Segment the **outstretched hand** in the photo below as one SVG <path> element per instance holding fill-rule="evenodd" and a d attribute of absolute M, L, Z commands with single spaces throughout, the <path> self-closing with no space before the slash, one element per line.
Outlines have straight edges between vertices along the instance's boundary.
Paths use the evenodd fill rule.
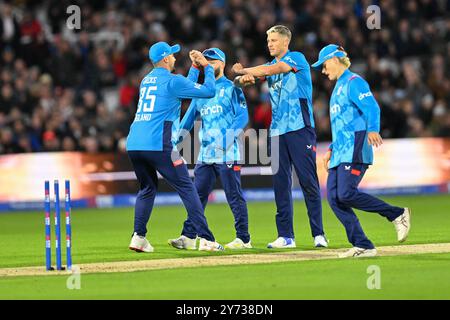
<path fill-rule="evenodd" d="M 375 132 L 369 132 L 368 135 L 368 141 L 369 145 L 374 145 L 372 146 L 378 147 L 382 145 L 383 141 L 379 133 Z"/>

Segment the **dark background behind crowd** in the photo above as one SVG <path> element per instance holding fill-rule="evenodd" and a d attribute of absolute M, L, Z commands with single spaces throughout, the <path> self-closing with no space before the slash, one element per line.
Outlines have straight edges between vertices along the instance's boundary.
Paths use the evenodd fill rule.
<path fill-rule="evenodd" d="M 289 27 L 293 34 L 291 49 L 303 52 L 310 63 L 314 62 L 321 47 L 329 43 L 341 44 L 352 59 L 352 70 L 366 77 L 380 105 L 382 113 L 382 137 L 387 138 L 450 136 L 450 113 L 448 109 L 450 98 L 450 0 L 365 1 L 223 0 L 158 0 L 142 1 L 134 0 L 82 1 L 46 0 L 42 1 L 0 1 L 0 154 L 31 152 L 80 150 L 90 152 L 124 151 L 126 138 L 136 108 L 140 80 L 152 69 L 148 57 L 149 46 L 158 41 L 182 44 L 182 52 L 177 55 L 176 72 L 186 75 L 191 64 L 188 55 L 189 50 L 218 46 L 227 53 L 227 75 L 231 78 L 230 69 L 233 63 L 239 61 L 245 66 L 261 64 L 271 59 L 266 48 L 266 29 L 278 23 Z M 328 111 L 328 100 L 333 84 L 318 72 L 312 70 L 316 127 L 319 141 L 331 140 Z M 249 126 L 257 129 L 268 128 L 272 117 L 266 84 L 245 88 L 250 117 Z M 381 6 L 381 30 L 369 30 L 365 22 L 369 16 L 365 9 L 373 3 Z M 78 4 L 81 10 L 81 30 L 71 30 L 65 25 L 69 15 L 66 10 L 71 4 Z"/>

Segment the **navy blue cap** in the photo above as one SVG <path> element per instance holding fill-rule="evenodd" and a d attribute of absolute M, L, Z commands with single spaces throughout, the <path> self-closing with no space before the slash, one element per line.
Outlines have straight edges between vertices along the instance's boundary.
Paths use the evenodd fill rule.
<path fill-rule="evenodd" d="M 214 60 L 219 60 L 225 63 L 226 62 L 226 58 L 225 53 L 221 50 L 217 48 L 211 48 L 204 50 L 202 53 L 205 57 Z"/>
<path fill-rule="evenodd" d="M 340 46 L 334 44 L 330 44 L 321 49 L 320 53 L 319 51 L 319 56 L 318 61 L 313 64 L 312 65 L 313 68 L 317 68 L 321 66 L 325 61 L 330 59 L 334 57 L 344 57 L 347 55 L 343 48 Z"/>
<path fill-rule="evenodd" d="M 165 42 L 160 42 L 153 44 L 150 48 L 149 52 L 149 56 L 150 60 L 154 63 L 156 63 L 163 59 L 165 57 L 178 52 L 180 51 L 180 45 L 177 44 L 173 46 L 171 46 Z"/>

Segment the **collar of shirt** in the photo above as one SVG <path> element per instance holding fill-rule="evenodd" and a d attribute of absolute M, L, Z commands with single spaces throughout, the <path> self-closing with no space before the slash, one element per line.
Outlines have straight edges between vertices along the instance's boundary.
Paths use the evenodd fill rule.
<path fill-rule="evenodd" d="M 348 69 L 346 69 L 339 79 L 338 78 L 337 83 L 339 83 L 347 80 L 352 74 L 352 72 Z"/>
<path fill-rule="evenodd" d="M 167 68 L 160 67 L 156 67 L 150 72 L 155 72 L 165 74 L 163 73 L 167 73 L 170 74 L 169 70 L 165 69 Z"/>
<path fill-rule="evenodd" d="M 223 76 L 222 76 L 218 79 L 216 80 L 216 84 L 221 84 L 227 82 L 228 80 L 224 74 Z"/>
<path fill-rule="evenodd" d="M 277 61 L 277 59 L 275 58 L 271 61 L 271 65 L 272 64 L 278 63 L 277 62 L 282 60 L 286 55 L 290 53 L 290 52 L 289 48 L 286 53 L 287 54 L 285 54 L 280 58 L 281 59 Z"/>

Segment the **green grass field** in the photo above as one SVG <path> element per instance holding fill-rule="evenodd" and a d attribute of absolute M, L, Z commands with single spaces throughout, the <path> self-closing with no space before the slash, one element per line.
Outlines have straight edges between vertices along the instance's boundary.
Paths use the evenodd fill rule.
<path fill-rule="evenodd" d="M 329 260 L 276 263 L 259 265 L 224 266 L 162 270 L 107 274 L 81 274 L 81 290 L 67 290 L 66 285 L 67 276 L 46 276 L 0 278 L 0 299 L 116 299 L 138 298 L 155 299 L 347 299 L 355 298 L 370 299 L 450 299 L 450 254 L 423 254 L 415 255 L 356 260 Z M 167 239 L 178 236 L 186 214 L 183 207 L 157 207 L 154 211 L 150 221 L 148 238 L 156 250 L 151 254 L 138 254 L 127 249 L 132 231 L 133 221 L 133 208 L 115 209 L 73 210 L 72 217 L 74 265 L 79 263 L 206 256 L 236 254 L 236 252 L 213 253 L 180 251 L 167 246 Z M 0 268 L 44 265 L 44 224 L 43 213 L 29 213 L 0 214 Z M 412 228 L 407 244 L 450 242 L 450 195 L 385 198 L 392 204 L 413 207 Z M 275 215 L 275 204 L 269 203 L 249 203 L 250 231 L 254 248 L 241 253 L 265 253 L 274 251 L 265 248 L 267 243 L 276 238 Z M 370 239 L 378 246 L 397 244 L 393 225 L 376 214 L 368 213 L 358 213 L 359 218 Z M 218 241 L 224 244 L 235 237 L 231 212 L 226 205 L 209 205 L 206 212 L 210 226 Z M 304 202 L 296 202 L 294 216 L 297 250 L 313 250 Z M 349 248 L 343 228 L 324 201 L 324 226 L 332 248 Z M 367 290 L 367 268 L 370 264 L 380 266 L 382 283 L 380 290 Z"/>

